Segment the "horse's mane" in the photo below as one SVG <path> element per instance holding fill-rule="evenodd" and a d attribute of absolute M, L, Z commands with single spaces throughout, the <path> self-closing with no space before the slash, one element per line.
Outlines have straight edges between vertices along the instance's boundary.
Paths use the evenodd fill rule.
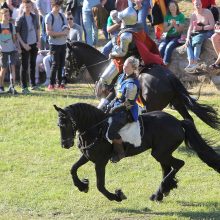
<path fill-rule="evenodd" d="M 98 57 L 99 56 L 104 59 L 107 59 L 107 57 L 98 50 L 95 48 L 85 43 L 77 41 L 75 41 L 70 45 L 75 46 L 79 48 L 82 48 L 90 51 L 90 53 L 94 55 L 95 53 Z"/>
<path fill-rule="evenodd" d="M 105 119 L 106 118 L 106 114 L 102 111 L 96 107 L 90 104 L 84 103 L 75 103 L 77 104 L 73 104 L 66 107 L 65 108 L 64 110 L 67 110 L 71 115 L 76 123 L 78 128 L 84 130 L 101 121 Z"/>

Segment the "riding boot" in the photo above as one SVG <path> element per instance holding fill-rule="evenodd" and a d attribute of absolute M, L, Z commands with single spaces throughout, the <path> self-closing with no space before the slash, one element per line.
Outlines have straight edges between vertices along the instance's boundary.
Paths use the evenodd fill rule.
<path fill-rule="evenodd" d="M 122 143 L 113 143 L 114 156 L 112 156 L 111 161 L 111 162 L 116 163 L 118 162 L 125 157 L 125 155 L 124 148 Z"/>

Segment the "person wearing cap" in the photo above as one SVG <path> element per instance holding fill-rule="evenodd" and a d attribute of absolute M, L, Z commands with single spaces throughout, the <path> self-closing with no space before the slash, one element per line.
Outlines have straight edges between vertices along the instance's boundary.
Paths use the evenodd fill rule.
<path fill-rule="evenodd" d="M 40 32 L 39 23 L 36 15 L 32 13 L 31 14 L 32 6 L 32 2 L 29 0 L 25 0 L 22 2 L 24 7 L 24 12 L 22 16 L 17 19 L 16 24 L 16 31 L 18 40 L 21 46 L 21 51 L 22 49 L 21 56 L 22 68 L 21 77 L 22 93 L 25 94 L 31 93 L 28 89 L 27 82 L 28 71 L 29 61 L 30 59 L 30 74 L 31 88 L 32 90 L 36 89 L 35 77 L 36 59 L 38 51 L 38 48 L 40 48 Z"/>
<path fill-rule="evenodd" d="M 110 112 L 112 115 L 110 118 L 110 122 L 108 132 L 107 134 L 109 139 L 113 141 L 113 145 L 114 154 L 110 161 L 116 163 L 126 156 L 125 155 L 124 149 L 121 137 L 119 133 L 120 129 L 130 122 L 138 121 L 138 106 L 136 102 L 139 94 L 140 86 L 137 76 L 139 64 L 139 60 L 132 56 L 126 59 L 123 66 L 123 73 L 119 77 L 116 84 L 116 97 L 110 104 Z"/>
<path fill-rule="evenodd" d="M 51 13 L 48 14 L 45 19 L 46 27 L 46 31 L 49 37 L 50 52 L 52 56 L 52 62 L 50 78 L 50 83 L 48 86 L 48 90 L 52 92 L 55 88 L 56 80 L 56 76 L 57 74 L 58 83 L 57 88 L 61 89 L 65 89 L 64 82 L 63 80 L 62 82 L 62 75 L 65 63 L 66 46 L 66 42 L 69 32 L 69 28 L 67 25 L 67 20 L 64 14 L 60 12 L 61 6 L 64 2 L 61 0 L 51 0 L 51 5 L 52 9 Z"/>

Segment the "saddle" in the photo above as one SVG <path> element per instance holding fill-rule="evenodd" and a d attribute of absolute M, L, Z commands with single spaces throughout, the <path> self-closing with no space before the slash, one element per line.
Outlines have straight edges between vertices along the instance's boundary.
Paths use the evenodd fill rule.
<path fill-rule="evenodd" d="M 119 132 L 120 135 L 124 143 L 128 143 L 134 146 L 135 147 L 140 147 L 141 145 L 143 135 L 144 131 L 142 118 L 140 115 L 139 118 L 137 122 L 135 122 L 127 123 L 124 127 L 123 126 Z M 107 141 L 112 144 L 112 142 L 108 137 L 108 131 L 111 118 L 109 118 L 108 121 L 105 126 L 106 128 L 104 134 L 106 135 L 104 136 Z"/>

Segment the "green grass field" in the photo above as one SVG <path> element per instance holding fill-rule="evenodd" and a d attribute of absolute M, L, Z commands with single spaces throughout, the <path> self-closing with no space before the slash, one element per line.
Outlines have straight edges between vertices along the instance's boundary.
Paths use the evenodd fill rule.
<path fill-rule="evenodd" d="M 152 157 L 149 151 L 135 157 L 123 159 L 119 164 L 108 164 L 106 174 L 106 186 L 111 192 L 118 188 L 122 188 L 128 199 L 120 203 L 108 201 L 96 188 L 96 181 L 94 167 L 90 162 L 78 170 L 81 178 L 87 177 L 90 181 L 90 188 L 87 194 L 79 192 L 73 185 L 69 171 L 72 165 L 79 157 L 80 153 L 76 147 L 66 150 L 61 148 L 59 128 L 57 126 L 57 114 L 53 107 L 53 104 L 63 107 L 76 102 L 97 103 L 90 86 L 81 84 L 74 84 L 69 90 L 51 93 L 43 91 L 38 91 L 29 96 L 0 96 L 0 177 L 0 219 L 95 219 L 181 219 L 220 219 L 220 179 L 218 174 L 200 161 L 196 154 L 189 150 L 183 145 L 175 153 L 176 157 L 184 160 L 186 164 L 180 171 L 177 176 L 179 180 L 179 188 L 174 190 L 160 203 L 150 202 L 149 197 L 157 188 L 161 180 L 161 170 L 159 165 Z M 211 129 L 195 117 L 196 125 L 202 136 L 212 141 L 216 146 L 220 146 L 220 140 L 219 133 Z M 201 97 L 201 102 L 212 105 L 220 110 L 219 96 L 207 94 Z M 179 117 L 174 111 L 167 109 L 169 113 Z M 215 149 L 220 153 L 220 147 Z"/>

